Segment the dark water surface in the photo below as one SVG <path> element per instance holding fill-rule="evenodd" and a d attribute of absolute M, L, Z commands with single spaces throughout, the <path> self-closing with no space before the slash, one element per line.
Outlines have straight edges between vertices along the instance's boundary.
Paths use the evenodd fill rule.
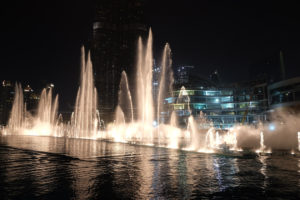
<path fill-rule="evenodd" d="M 262 156 L 255 158 L 241 157 L 237 158 L 210 154 L 197 153 L 174 150 L 100 141 L 43 137 L 17 136 L 1 136 L 0 141 L 0 199 L 300 199 L 300 158 L 292 155 Z"/>

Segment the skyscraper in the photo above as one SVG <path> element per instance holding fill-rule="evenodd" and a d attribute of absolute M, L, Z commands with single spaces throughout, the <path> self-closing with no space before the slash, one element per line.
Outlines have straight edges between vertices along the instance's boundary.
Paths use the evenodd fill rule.
<path fill-rule="evenodd" d="M 129 78 L 129 83 L 133 89 L 132 84 L 134 84 L 135 60 L 138 36 L 145 36 L 147 32 L 147 28 L 144 23 L 143 10 L 143 0 L 98 0 L 96 5 L 95 18 L 93 24 L 92 58 L 95 74 L 95 82 L 98 90 L 100 113 L 101 117 L 106 121 L 111 121 L 113 116 L 114 111 L 117 105 L 119 84 L 122 71 L 125 70 Z"/>

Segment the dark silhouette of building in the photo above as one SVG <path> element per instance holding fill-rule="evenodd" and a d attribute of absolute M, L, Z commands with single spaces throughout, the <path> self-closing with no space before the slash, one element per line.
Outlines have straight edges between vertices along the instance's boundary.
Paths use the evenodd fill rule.
<path fill-rule="evenodd" d="M 253 66 L 250 66 L 249 74 L 249 78 L 253 80 L 254 79 L 263 79 L 261 78 L 267 79 L 268 83 L 272 83 L 284 80 L 289 77 L 286 77 L 286 66 L 283 51 L 277 51 L 272 53 L 267 57 L 262 59 L 254 63 L 253 62 Z"/>
<path fill-rule="evenodd" d="M 283 110 L 287 111 L 291 113 L 300 113 L 300 77 L 294 77 L 294 78 L 283 80 L 272 84 L 268 86 L 268 90 L 269 104 L 271 110 Z"/>
<path fill-rule="evenodd" d="M 0 125 L 4 125 L 6 124 L 9 117 L 11 108 L 12 106 L 14 95 L 14 88 L 13 83 L 12 85 L 10 81 L 6 81 L 4 80 L 0 86 Z"/>
<path fill-rule="evenodd" d="M 176 68 L 174 72 L 175 85 L 183 85 L 189 82 L 190 81 L 189 79 L 191 75 L 191 73 L 194 68 L 194 66 L 180 66 L 176 67 Z"/>
<path fill-rule="evenodd" d="M 284 59 L 283 51 L 281 49 L 279 55 L 280 59 L 280 63 L 281 75 L 281 79 L 284 80 L 286 79 L 286 73 Z"/>
<path fill-rule="evenodd" d="M 144 22 L 143 5 L 143 0 L 97 0 L 96 5 L 95 18 L 93 24 L 92 57 L 95 75 L 95 81 L 99 96 L 99 106 L 101 118 L 107 121 L 111 121 L 113 116 L 114 111 L 117 105 L 119 85 L 122 71 L 125 70 L 128 76 L 130 87 L 133 89 L 136 55 L 137 43 L 139 35 L 143 37 L 146 35 L 148 27 L 147 28 Z"/>
<path fill-rule="evenodd" d="M 217 85 L 221 84 L 220 83 L 220 79 L 219 74 L 217 70 L 213 70 L 215 71 L 210 75 L 210 80 Z"/>

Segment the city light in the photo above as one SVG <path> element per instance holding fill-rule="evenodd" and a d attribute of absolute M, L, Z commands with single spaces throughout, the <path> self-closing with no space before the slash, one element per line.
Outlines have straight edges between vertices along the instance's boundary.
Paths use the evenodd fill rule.
<path fill-rule="evenodd" d="M 269 124 L 269 129 L 270 131 L 274 131 L 276 128 L 274 124 Z"/>

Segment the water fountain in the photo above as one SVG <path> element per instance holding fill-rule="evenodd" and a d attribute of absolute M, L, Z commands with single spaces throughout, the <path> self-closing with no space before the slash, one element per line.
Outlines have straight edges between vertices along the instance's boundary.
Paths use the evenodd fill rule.
<path fill-rule="evenodd" d="M 52 88 L 47 88 L 49 89 L 43 89 L 41 93 L 37 111 L 36 115 L 30 120 L 26 121 L 31 121 L 31 125 L 30 123 L 26 124 L 23 125 L 23 130 L 25 135 L 45 135 L 62 136 L 60 131 L 57 129 L 58 117 L 57 113 L 58 109 L 58 94 L 53 101 L 52 97 Z"/>
<path fill-rule="evenodd" d="M 160 112 L 163 106 L 164 100 L 169 95 L 172 90 L 174 80 L 173 77 L 172 65 L 171 54 L 171 50 L 169 44 L 167 43 L 164 48 L 162 60 L 161 65 L 161 72 L 159 80 L 159 85 L 158 96 L 156 100 L 157 109 L 156 112 L 156 118 L 159 125 L 160 123 Z"/>
<path fill-rule="evenodd" d="M 16 83 L 15 88 L 15 94 L 13 103 L 10 117 L 8 123 L 7 127 L 11 132 L 11 134 L 13 134 L 17 133 L 22 129 L 25 122 L 25 116 L 26 110 L 23 97 L 23 93 L 21 85 L 18 83 Z"/>
<path fill-rule="evenodd" d="M 71 123 L 71 127 L 67 131 L 67 136 L 75 138 L 88 138 L 88 139 L 96 137 L 97 132 L 99 127 L 100 121 L 99 113 L 97 109 L 97 91 L 94 85 L 93 71 L 91 59 L 90 52 L 88 52 L 87 61 L 85 58 L 85 51 L 83 46 L 81 52 L 82 57 L 81 58 L 81 73 L 80 86 L 78 90 L 76 100 L 74 112 L 72 116 Z"/>
<path fill-rule="evenodd" d="M 118 106 L 116 110 L 116 115 L 115 117 L 116 119 L 117 124 L 118 122 L 117 118 L 118 120 L 120 116 L 120 115 L 124 115 L 124 123 L 125 122 L 130 123 L 134 121 L 134 116 L 133 107 L 132 98 L 128 82 L 127 75 L 125 71 L 123 71 L 121 75 L 121 79 L 120 84 L 118 96 Z M 126 113 L 126 117 L 124 114 Z"/>
<path fill-rule="evenodd" d="M 186 127 L 182 128 L 178 122 L 178 118 L 175 112 L 171 113 L 169 121 L 163 123 L 160 119 L 160 113 L 163 109 L 163 100 L 169 95 L 172 90 L 173 78 L 171 64 L 172 65 L 170 44 L 166 44 L 163 51 L 157 99 L 153 99 L 152 90 L 152 74 L 153 67 L 152 44 L 152 33 L 150 29 L 148 39 L 145 46 L 140 37 L 138 41 L 138 50 L 136 72 L 136 89 L 135 102 L 131 94 L 131 88 L 129 88 L 126 72 L 122 72 L 121 76 L 119 96 L 119 104 L 116 109 L 115 114 L 115 121 L 107 126 L 106 130 L 100 130 L 100 117 L 97 105 L 97 91 L 94 84 L 93 69 L 89 51 L 86 58 L 85 48 L 82 48 L 81 69 L 81 78 L 74 109 L 70 122 L 64 124 L 58 114 L 58 97 L 53 98 L 51 89 L 44 89 L 41 94 L 38 108 L 36 114 L 32 116 L 26 111 L 26 105 L 24 104 L 22 88 L 19 84 L 16 84 L 14 100 L 10 118 L 7 126 L 3 132 L 5 134 L 11 134 L 47 136 L 93 139 L 103 139 L 118 142 L 131 143 L 172 148 L 180 148 L 185 150 L 207 152 L 217 152 L 225 148 L 235 152 L 244 149 L 252 149 L 262 151 L 269 149 L 291 149 L 296 150 L 300 148 L 299 141 L 299 121 L 297 117 L 286 115 L 282 115 L 285 120 L 283 124 L 277 131 L 269 130 L 267 125 L 261 125 L 257 127 L 238 125 L 234 127 L 226 132 L 218 132 L 212 125 L 207 127 L 208 123 L 202 113 L 199 120 L 193 118 L 190 107 L 185 115 Z M 189 98 L 188 93 L 183 86 L 177 99 L 178 105 L 181 101 L 188 102 L 189 107 Z M 281 139 L 287 137 L 286 141 Z M 137 105 L 132 105 L 134 101 Z M 287 129 L 288 133 L 284 134 Z"/>

